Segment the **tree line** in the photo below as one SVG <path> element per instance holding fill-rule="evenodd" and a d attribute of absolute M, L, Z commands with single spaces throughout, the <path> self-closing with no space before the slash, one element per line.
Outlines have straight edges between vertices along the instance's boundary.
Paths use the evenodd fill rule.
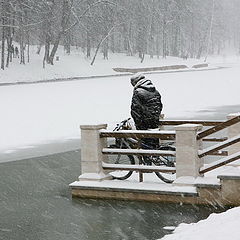
<path fill-rule="evenodd" d="M 0 37 L 1 69 L 9 67 L 13 57 L 19 57 L 19 64 L 27 64 L 30 60 L 30 45 L 37 45 L 37 54 L 43 51 L 43 67 L 47 64 L 53 65 L 59 45 L 63 45 L 66 53 L 70 54 L 72 45 L 81 47 L 87 58 L 91 59 L 93 65 L 97 54 L 102 51 L 104 59 L 108 59 L 109 50 L 115 53 L 125 53 L 132 56 L 138 55 L 142 63 L 147 53 L 151 57 L 162 57 L 173 56 L 185 58 L 200 58 L 204 56 L 206 60 L 209 54 L 220 54 L 225 48 L 230 47 L 240 54 L 240 0 L 234 0 L 110 0 L 0 0 Z"/>

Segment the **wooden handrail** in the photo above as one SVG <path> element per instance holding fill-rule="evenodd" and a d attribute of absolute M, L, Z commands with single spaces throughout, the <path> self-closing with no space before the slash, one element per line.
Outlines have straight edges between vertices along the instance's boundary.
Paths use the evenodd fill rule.
<path fill-rule="evenodd" d="M 144 138 L 158 138 L 162 140 L 175 140 L 175 135 L 176 137 L 175 131 L 160 131 L 156 133 L 157 132 L 146 131 L 142 131 L 138 130 L 133 132 L 128 132 L 131 130 L 127 130 L 113 131 L 101 130 L 100 133 L 100 137 L 103 138 L 107 137 L 122 138 L 135 138 L 139 139 Z M 206 138 L 202 139 L 202 141 L 209 142 L 222 142 L 226 140 L 228 138 L 224 137 L 222 138 Z"/>
<path fill-rule="evenodd" d="M 216 161 L 215 162 L 201 168 L 199 172 L 201 173 L 199 174 L 203 174 L 210 171 L 222 166 L 223 166 L 229 163 L 237 160 L 240 159 L 240 151 L 238 152 L 233 154 L 220 160 Z"/>
<path fill-rule="evenodd" d="M 213 152 L 208 154 L 208 155 L 215 156 L 228 156 L 228 151 L 217 151 Z"/>
<path fill-rule="evenodd" d="M 198 153 L 198 154 L 200 158 L 210 154 L 214 152 L 229 146 L 238 142 L 240 142 L 240 135 L 238 135 L 225 141 L 217 144 L 213 146 L 211 146 L 203 150 L 199 150 Z"/>
<path fill-rule="evenodd" d="M 216 120 L 160 120 L 160 125 L 172 126 L 176 125 L 189 124 L 200 124 L 204 126 L 214 126 L 224 122 L 226 121 Z"/>
<path fill-rule="evenodd" d="M 175 140 L 175 135 L 176 135 L 175 131 L 159 131 L 153 130 L 155 131 L 147 130 L 121 130 L 117 131 L 101 130 L 100 133 L 100 137 L 102 138 L 106 137 L 123 138 L 135 138 L 139 139 L 144 138 L 158 138 L 162 140 Z"/>
<path fill-rule="evenodd" d="M 132 155 L 151 156 L 175 156 L 176 154 L 176 152 L 175 151 L 165 150 L 154 150 L 136 149 L 125 149 L 107 148 L 103 148 L 102 152 L 103 154 L 114 155 L 119 155 L 117 154 L 126 155 Z M 226 151 L 215 151 L 210 153 L 207 155 L 218 156 L 228 156 L 228 152 Z"/>
<path fill-rule="evenodd" d="M 202 141 L 209 142 L 222 142 L 227 140 L 229 138 L 225 137 L 221 137 L 223 138 L 203 138 Z"/>
<path fill-rule="evenodd" d="M 197 135 L 197 140 L 199 140 L 205 137 L 217 132 L 226 128 L 239 122 L 240 122 L 240 116 L 238 116 L 236 117 L 221 123 L 213 127 L 201 132 Z"/>
<path fill-rule="evenodd" d="M 126 149 L 108 148 L 103 148 L 102 151 L 103 154 L 118 155 L 118 154 L 125 155 L 133 155 L 150 156 L 175 156 L 176 152 L 175 151 L 163 150 L 157 150 L 139 149 Z"/>
<path fill-rule="evenodd" d="M 175 167 L 157 166 L 139 165 L 133 165 L 115 164 L 110 164 L 103 162 L 102 165 L 103 169 L 108 170 L 122 170 L 131 171 L 148 172 L 161 172 L 170 173 L 174 173 L 176 172 L 176 168 Z"/>

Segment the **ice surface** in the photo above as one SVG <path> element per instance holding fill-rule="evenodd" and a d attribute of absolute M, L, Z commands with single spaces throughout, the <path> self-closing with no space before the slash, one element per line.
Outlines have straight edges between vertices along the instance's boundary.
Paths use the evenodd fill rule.
<path fill-rule="evenodd" d="M 91 79 L 73 82 L 45 83 L 33 85 L 21 85 L 0 87 L 0 97 L 1 121 L 0 130 L 1 134 L 0 143 L 0 151 L 11 149 L 22 146 L 41 144 L 50 141 L 56 141 L 75 138 L 80 138 L 79 124 L 91 124 L 108 123 L 110 131 L 119 121 L 130 116 L 130 108 L 132 93 L 129 77 L 115 77 L 95 79 Z M 163 112 L 166 118 L 190 118 L 198 112 L 203 119 L 209 118 L 209 112 L 203 111 L 213 106 L 217 107 L 240 104 L 239 85 L 240 63 L 231 64 L 232 68 L 210 71 L 148 75 L 162 95 L 163 106 Z M 217 92 L 212 90 L 218 86 Z"/>

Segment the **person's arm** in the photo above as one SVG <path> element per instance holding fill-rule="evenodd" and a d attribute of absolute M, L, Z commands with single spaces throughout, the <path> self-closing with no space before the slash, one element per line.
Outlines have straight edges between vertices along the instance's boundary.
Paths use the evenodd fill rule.
<path fill-rule="evenodd" d="M 159 93 L 159 101 L 160 113 L 162 111 L 163 107 L 163 105 L 161 99 L 161 95 Z"/>
<path fill-rule="evenodd" d="M 140 95 L 138 91 L 134 91 L 133 97 L 132 98 L 131 111 L 131 115 L 133 118 L 136 124 L 136 122 L 141 122 L 143 115 L 143 111 L 141 99 Z"/>

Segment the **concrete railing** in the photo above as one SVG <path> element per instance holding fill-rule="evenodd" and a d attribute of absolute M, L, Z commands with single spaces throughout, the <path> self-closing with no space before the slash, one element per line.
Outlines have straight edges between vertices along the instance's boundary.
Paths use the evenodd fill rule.
<path fill-rule="evenodd" d="M 102 154 L 102 148 L 107 147 L 107 143 L 106 139 L 100 137 L 99 131 L 102 129 L 106 129 L 107 128 L 107 124 L 101 124 L 99 125 L 82 125 L 80 126 L 81 132 L 81 175 L 79 176 L 79 180 L 96 180 L 100 181 L 106 179 L 110 179 L 111 177 L 110 175 L 106 174 L 102 167 L 102 162 L 107 162 L 107 156 Z"/>
<path fill-rule="evenodd" d="M 199 158 L 198 153 L 198 151 L 201 146 L 201 140 L 197 140 L 196 136 L 197 136 L 198 131 L 202 130 L 202 125 L 198 124 L 184 124 L 175 127 L 176 131 L 176 177 L 178 178 L 184 176 L 196 177 L 200 176 L 199 170 L 203 165 L 203 160 Z"/>
<path fill-rule="evenodd" d="M 202 175 L 201 169 L 203 169 L 204 162 L 203 158 L 199 157 L 199 151 L 201 151 L 203 139 L 197 137 L 203 126 L 200 124 L 194 124 L 189 123 L 175 126 L 174 131 L 164 131 L 164 134 L 170 134 L 171 138 L 175 134 L 176 154 L 176 176 L 177 178 L 189 176 L 195 178 Z M 103 163 L 108 163 L 108 156 L 102 150 L 107 148 L 107 141 L 106 136 L 101 136 L 101 132 L 106 132 L 102 130 L 107 128 L 107 124 L 102 124 L 98 125 L 81 125 L 81 174 L 78 180 L 95 180 L 100 181 L 106 179 L 111 179 L 111 176 L 107 174 L 103 167 Z M 240 123 L 237 123 L 228 127 L 228 138 L 234 137 L 240 133 Z M 240 143 L 238 142 L 228 147 L 228 151 L 235 156 L 234 160 L 239 159 L 235 155 L 240 149 Z M 149 131 L 141 131 L 140 135 L 143 137 L 149 135 Z M 230 114 L 227 118 L 230 119 L 240 115 L 240 114 Z M 159 130 L 159 134 L 152 134 L 153 137 L 161 138 L 157 135 L 162 135 Z M 131 129 L 127 132 L 131 135 Z"/>

